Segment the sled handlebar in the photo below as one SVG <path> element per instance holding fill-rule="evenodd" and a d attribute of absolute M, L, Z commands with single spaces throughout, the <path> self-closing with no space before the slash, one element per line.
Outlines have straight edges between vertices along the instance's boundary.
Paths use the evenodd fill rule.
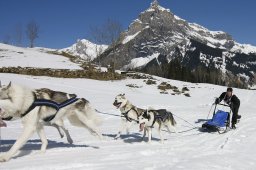
<path fill-rule="evenodd" d="M 215 105 L 220 105 L 228 107 L 230 107 L 230 106 L 226 104 L 222 104 L 220 103 Z"/>

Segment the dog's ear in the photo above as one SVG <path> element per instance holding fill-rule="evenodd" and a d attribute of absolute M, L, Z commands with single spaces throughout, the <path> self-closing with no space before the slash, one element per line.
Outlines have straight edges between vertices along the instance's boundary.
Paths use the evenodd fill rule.
<path fill-rule="evenodd" d="M 148 111 L 155 110 L 153 107 L 149 106 L 148 109 Z"/>
<path fill-rule="evenodd" d="M 121 94 L 121 98 L 124 99 L 125 99 L 125 94 Z"/>
<path fill-rule="evenodd" d="M 148 111 L 145 111 L 142 115 L 142 117 L 149 120 L 150 119 L 150 115 L 149 115 Z"/>
<path fill-rule="evenodd" d="M 11 86 L 11 80 L 7 87 L 8 90 Z"/>
<path fill-rule="evenodd" d="M 146 118 L 147 116 L 147 111 L 145 111 L 144 113 L 143 111 L 142 117 Z"/>

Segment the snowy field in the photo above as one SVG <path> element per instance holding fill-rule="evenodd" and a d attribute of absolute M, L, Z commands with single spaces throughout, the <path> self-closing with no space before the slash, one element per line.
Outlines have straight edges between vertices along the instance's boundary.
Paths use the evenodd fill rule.
<path fill-rule="evenodd" d="M 27 67 L 44 68 L 65 69 L 82 69 L 77 64 L 73 63 L 67 58 L 60 55 L 56 55 L 47 53 L 47 51 L 55 51 L 51 49 L 39 48 L 27 48 L 17 47 L 0 43 L 0 67 Z"/>
<path fill-rule="evenodd" d="M 0 170 L 16 169 L 33 170 L 44 170 L 48 169 L 57 170 L 85 170 L 107 170 L 120 169 L 125 170 L 132 169 L 136 170 L 140 169 L 151 170 L 163 169 L 182 170 L 256 170 L 256 138 L 255 134 L 256 130 L 256 116 L 255 111 L 256 91 L 234 89 L 234 93 L 240 98 L 241 102 L 240 112 L 242 119 L 237 129 L 221 135 L 217 133 L 204 133 L 193 127 L 201 127 L 204 119 L 206 119 L 215 97 L 219 96 L 222 92 L 226 90 L 226 87 L 206 84 L 194 84 L 158 78 L 158 84 L 163 81 L 167 81 L 172 85 L 176 85 L 180 90 L 185 86 L 189 88 L 191 97 L 187 97 L 183 95 L 160 94 L 157 85 L 147 85 L 141 80 L 136 80 L 130 79 L 119 81 L 100 81 L 85 79 L 66 79 L 43 77 L 36 77 L 11 74 L 0 74 L 0 78 L 2 84 L 6 84 L 10 81 L 33 88 L 38 88 L 45 87 L 66 92 L 75 93 L 80 97 L 86 98 L 98 110 L 107 114 L 98 113 L 103 121 L 101 128 L 105 140 L 100 140 L 92 135 L 85 129 L 72 126 L 67 122 L 65 122 L 74 141 L 74 144 L 68 144 L 65 138 L 61 139 L 56 129 L 50 127 L 46 127 L 46 133 L 49 143 L 46 153 L 42 154 L 38 153 L 40 149 L 41 142 L 36 134 L 32 137 L 15 157 L 8 162 L 4 163 L 0 163 Z M 120 117 L 109 114 L 120 115 L 120 111 L 115 108 L 112 104 L 116 95 L 120 93 L 125 93 L 127 98 L 135 105 L 146 109 L 150 106 L 157 109 L 162 108 L 168 109 L 176 115 L 175 118 L 177 122 L 177 133 L 168 134 L 167 131 L 163 133 L 165 139 L 164 144 L 160 143 L 158 134 L 153 130 L 153 137 L 151 145 L 141 139 L 142 134 L 139 131 L 139 127 L 135 124 L 132 128 L 129 135 L 123 134 L 119 140 L 114 140 L 113 137 L 117 133 L 120 123 Z M 9 127 L 1 128 L 1 145 L 0 152 L 8 151 L 22 131 L 20 121 L 14 121 L 7 123 Z M 132 88 L 125 86 L 128 84 L 136 84 L 142 88 Z M 189 124 L 181 119 L 185 119 Z"/>

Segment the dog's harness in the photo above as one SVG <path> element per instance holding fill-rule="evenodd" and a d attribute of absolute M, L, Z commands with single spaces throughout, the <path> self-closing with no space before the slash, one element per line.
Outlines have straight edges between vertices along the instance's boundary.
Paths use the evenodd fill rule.
<path fill-rule="evenodd" d="M 124 116 L 121 117 L 125 117 L 127 121 L 131 122 L 134 121 L 137 123 L 139 123 L 138 119 L 139 115 L 136 109 L 132 107 L 131 109 L 124 113 L 120 113 Z M 137 120 L 134 119 L 129 117 L 128 114 L 131 110 L 135 111 L 137 115 Z"/>
<path fill-rule="evenodd" d="M 21 114 L 21 117 L 23 117 L 25 116 L 36 107 L 39 106 L 45 106 L 50 107 L 56 109 L 56 113 L 55 114 L 45 118 L 43 120 L 47 122 L 50 121 L 55 118 L 55 117 L 57 113 L 60 109 L 69 105 L 80 99 L 76 97 L 76 96 L 65 101 L 61 103 L 58 103 L 54 101 L 45 99 L 37 99 L 35 92 L 33 92 L 34 97 L 34 101 L 28 109 L 28 110 Z M 3 118 L 1 119 L 3 120 L 10 121 L 13 117 L 9 116 L 11 117 Z"/>
<path fill-rule="evenodd" d="M 167 111 L 164 112 L 164 114 L 155 114 L 157 113 L 153 111 L 154 117 L 154 119 L 152 125 L 149 127 L 153 128 L 156 121 L 159 120 L 163 122 L 167 120 L 165 119 L 168 119 L 169 115 Z M 150 115 L 149 118 L 147 119 L 150 119 Z"/>
<path fill-rule="evenodd" d="M 14 117 L 10 116 L 9 117 L 3 118 L 2 119 L 2 120 L 9 121 Z"/>

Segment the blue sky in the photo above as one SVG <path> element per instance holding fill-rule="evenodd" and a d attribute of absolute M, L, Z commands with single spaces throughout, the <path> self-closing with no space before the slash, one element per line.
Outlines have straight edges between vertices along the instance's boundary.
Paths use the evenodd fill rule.
<path fill-rule="evenodd" d="M 53 48 L 62 48 L 67 47 L 75 43 L 77 39 L 87 38 L 91 27 L 100 26 L 109 19 L 119 21 L 126 30 L 130 23 L 137 18 L 140 13 L 148 8 L 152 0 L 0 0 L 0 43 L 9 35 L 11 43 L 15 41 L 14 35 L 16 26 L 21 24 L 24 32 L 28 22 L 32 20 L 36 21 L 40 27 L 39 37 L 35 43 L 38 46 Z M 176 15 L 190 22 L 194 22 L 214 31 L 222 30 L 232 35 L 234 39 L 240 43 L 252 44 L 256 46 L 256 9 L 256 0 L 159 0 L 160 5 L 171 10 Z M 23 45 L 28 47 L 28 43 L 24 34 L 23 39 Z"/>

